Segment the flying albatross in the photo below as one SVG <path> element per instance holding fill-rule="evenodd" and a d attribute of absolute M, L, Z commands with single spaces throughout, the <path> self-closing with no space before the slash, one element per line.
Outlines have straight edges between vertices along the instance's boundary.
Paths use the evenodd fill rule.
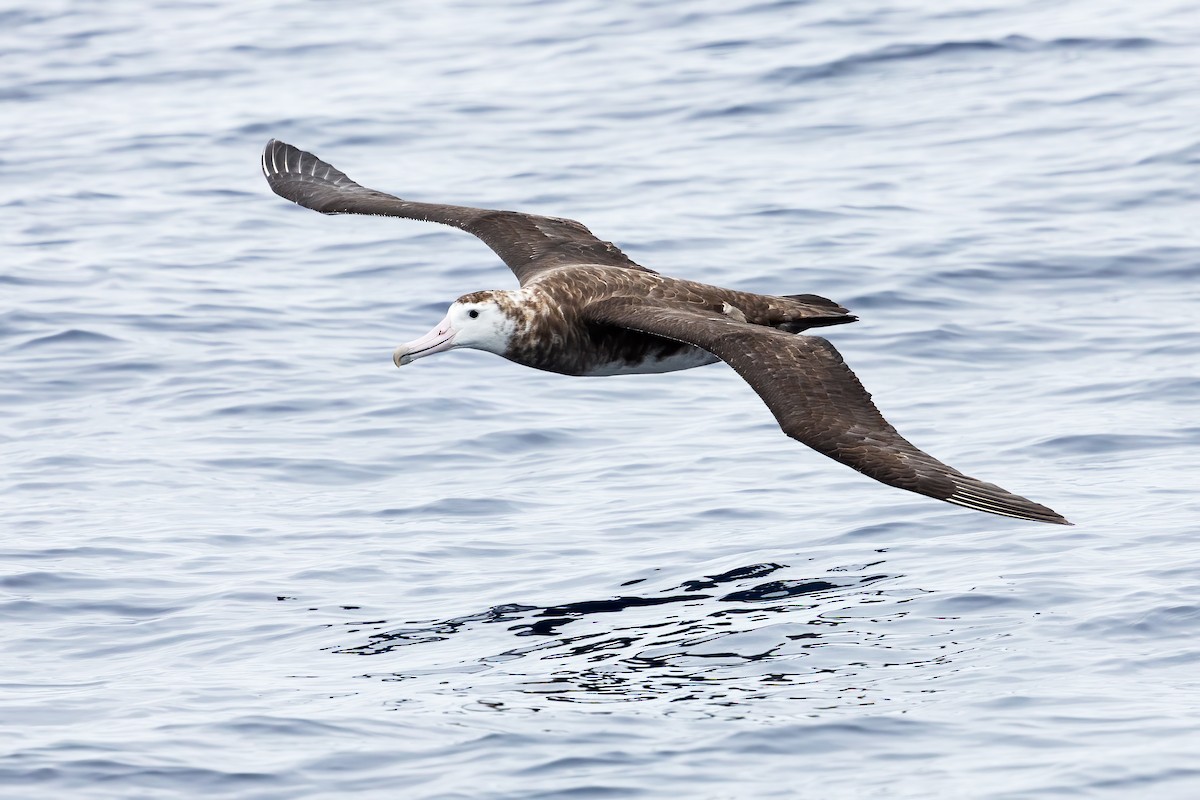
<path fill-rule="evenodd" d="M 882 483 L 972 509 L 1031 521 L 1071 524 L 1053 510 L 951 468 L 908 442 L 880 414 L 867 392 L 829 341 L 801 333 L 811 328 L 848 323 L 858 319 L 837 303 L 812 294 L 772 296 L 754 294 L 667 277 L 635 263 L 613 244 L 599 239 L 577 221 L 507 211 L 409 201 L 364 187 L 316 156 L 274 139 L 265 147 L 261 167 L 272 190 L 282 197 L 320 213 L 382 215 L 446 224 L 473 234 L 494 250 L 518 278 L 520 289 L 472 292 L 455 301 L 442 321 L 426 335 L 394 350 L 397 367 L 435 353 L 463 347 L 488 351 L 527 366 L 568 375 L 590 376 L 666 372 L 725 361 L 756 391 L 788 436 Z"/>

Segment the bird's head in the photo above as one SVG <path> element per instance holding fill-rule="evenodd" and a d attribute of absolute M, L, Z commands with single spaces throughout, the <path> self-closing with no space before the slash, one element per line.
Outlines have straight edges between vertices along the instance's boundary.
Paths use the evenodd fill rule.
<path fill-rule="evenodd" d="M 402 345 L 394 351 L 393 359 L 398 368 L 418 358 L 456 348 L 472 348 L 503 355 L 516 328 L 516 323 L 512 313 L 514 302 L 511 292 L 497 291 L 484 291 L 463 295 L 451 305 L 445 318 L 425 336 Z"/>

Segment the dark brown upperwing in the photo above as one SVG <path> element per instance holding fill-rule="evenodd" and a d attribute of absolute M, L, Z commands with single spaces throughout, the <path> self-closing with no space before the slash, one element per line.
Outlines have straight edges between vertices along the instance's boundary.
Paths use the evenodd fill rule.
<path fill-rule="evenodd" d="M 462 229 L 478 237 L 502 258 L 523 286 L 543 271 L 556 267 L 580 263 L 622 267 L 647 272 L 651 271 L 633 262 L 614 245 L 598 239 L 583 225 L 573 220 L 478 208 L 407 201 L 389 194 L 363 187 L 332 166 L 312 154 L 273 139 L 267 144 L 262 157 L 262 169 L 270 186 L 275 193 L 302 206 L 327 214 L 357 214 L 391 216 L 439 223 Z"/>
<path fill-rule="evenodd" d="M 909 443 L 881 415 L 863 386 L 829 341 L 815 336 L 791 334 L 771 328 L 747 324 L 709 311 L 650 306 L 631 298 L 615 298 L 591 305 L 585 312 L 591 321 L 616 325 L 692 344 L 713 353 L 734 368 L 763 399 L 787 435 L 883 483 L 973 509 L 1026 520 L 1064 524 L 1070 523 L 1053 510 L 951 468 Z"/>

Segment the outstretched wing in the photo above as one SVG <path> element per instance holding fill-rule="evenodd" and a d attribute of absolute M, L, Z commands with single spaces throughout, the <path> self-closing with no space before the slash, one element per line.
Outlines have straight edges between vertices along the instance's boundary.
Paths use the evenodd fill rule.
<path fill-rule="evenodd" d="M 752 325 L 706 311 L 650 306 L 633 299 L 615 298 L 591 305 L 584 313 L 595 322 L 615 325 L 696 345 L 723 359 L 746 380 L 774 414 L 785 434 L 883 483 L 973 509 L 1026 520 L 1071 524 L 1055 511 L 991 484 L 968 476 L 928 455 L 905 439 L 881 415 L 863 386 L 830 342 L 815 336 L 791 334 L 768 327 Z"/>
<path fill-rule="evenodd" d="M 327 214 L 357 214 L 391 216 L 439 223 L 462 229 L 480 238 L 509 266 L 523 285 L 548 269 L 571 264 L 590 264 L 621 267 L 647 272 L 651 271 L 634 263 L 612 243 L 599 240 L 583 225 L 573 220 L 478 208 L 407 201 L 389 194 L 363 187 L 332 166 L 309 153 L 274 139 L 267 144 L 262 157 L 263 173 L 275 193 L 302 206 Z"/>

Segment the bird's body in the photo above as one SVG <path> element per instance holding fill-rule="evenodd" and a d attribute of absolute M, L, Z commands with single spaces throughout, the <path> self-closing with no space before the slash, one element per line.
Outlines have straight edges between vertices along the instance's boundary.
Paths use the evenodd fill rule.
<path fill-rule="evenodd" d="M 571 313 L 573 307 L 557 303 L 555 286 L 534 287 L 509 293 L 475 293 L 481 296 L 490 296 L 514 322 L 512 333 L 499 355 L 524 366 L 566 375 L 595 377 L 617 375 L 663 373 L 716 363 L 719 359 L 701 348 L 681 342 L 614 326 L 590 323 Z"/>
<path fill-rule="evenodd" d="M 776 297 L 758 295 L 611 266 L 580 265 L 546 271 L 520 290 L 475 292 L 459 299 L 468 302 L 494 302 L 512 325 L 505 351 L 496 353 L 525 366 L 575 376 L 660 373 L 715 363 L 721 359 L 699 346 L 588 317 L 587 311 L 596 298 L 692 310 L 762 326 L 776 327 L 793 332 L 813 327 L 851 322 L 855 319 L 841 307 L 816 296 Z"/>
<path fill-rule="evenodd" d="M 588 376 L 670 372 L 725 361 L 755 389 L 789 436 L 884 483 L 977 510 L 1029 520 L 1070 524 L 1053 510 L 959 472 L 910 444 L 881 416 L 860 383 L 828 340 L 801 332 L 857 320 L 843 307 L 818 295 L 760 295 L 663 276 L 631 261 L 613 244 L 599 240 L 577 221 L 521 213 L 408 201 L 363 187 L 311 154 L 272 139 L 263 154 L 263 171 L 275 193 L 318 212 L 386 215 L 448 224 L 476 235 L 497 252 L 520 280 L 520 289 L 475 292 L 458 298 L 443 321 L 425 336 L 398 348 L 393 356 L 397 367 L 440 351 L 462 347 L 485 350 L 526 366 L 569 375 Z"/>

